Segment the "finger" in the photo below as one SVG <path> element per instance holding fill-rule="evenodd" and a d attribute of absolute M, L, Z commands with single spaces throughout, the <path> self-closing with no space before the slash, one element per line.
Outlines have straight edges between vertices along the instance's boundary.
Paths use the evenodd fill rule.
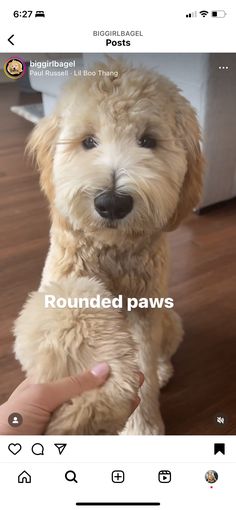
<path fill-rule="evenodd" d="M 17 386 L 13 392 L 10 396 L 8 400 L 12 400 L 11 399 L 19 394 L 30 386 L 31 382 L 28 378 L 27 378 Z"/>
<path fill-rule="evenodd" d="M 80 375 L 67 377 L 55 382 L 44 385 L 46 388 L 44 405 L 51 413 L 64 403 L 71 399 L 76 397 L 87 391 L 98 388 L 105 382 L 108 377 L 110 370 L 110 368 L 108 364 L 104 362 L 97 365 L 90 370 Z"/>

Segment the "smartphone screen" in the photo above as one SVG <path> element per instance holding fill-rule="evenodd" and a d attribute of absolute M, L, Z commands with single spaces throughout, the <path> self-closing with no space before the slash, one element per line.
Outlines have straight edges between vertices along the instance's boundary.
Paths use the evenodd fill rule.
<path fill-rule="evenodd" d="M 0 466 L 2 507 L 7 510 L 100 508 L 159 507 L 164 510 L 235 509 L 233 479 L 235 467 L 236 325 L 235 304 L 236 272 L 236 244 L 235 240 L 236 196 L 236 97 L 235 10 L 232 5 L 214 5 L 210 2 L 201 11 L 196 4 L 160 5 L 151 0 L 141 6 L 122 1 L 115 5 L 102 1 L 81 5 L 68 1 L 65 6 L 42 3 L 36 6 L 6 4 L 2 7 L 0 67 L 0 239 L 1 338 L 0 347 Z"/>

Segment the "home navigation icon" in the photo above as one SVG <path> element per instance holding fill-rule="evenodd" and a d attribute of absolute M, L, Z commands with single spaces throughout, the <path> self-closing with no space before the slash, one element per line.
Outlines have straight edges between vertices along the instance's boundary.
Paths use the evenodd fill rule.
<path fill-rule="evenodd" d="M 31 483 L 31 476 L 28 472 L 24 470 L 18 477 L 18 483 Z"/>

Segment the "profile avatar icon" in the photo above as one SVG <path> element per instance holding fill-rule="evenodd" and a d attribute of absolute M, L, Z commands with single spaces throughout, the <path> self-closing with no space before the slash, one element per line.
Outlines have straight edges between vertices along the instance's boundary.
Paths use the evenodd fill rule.
<path fill-rule="evenodd" d="M 8 418 L 8 422 L 11 427 L 19 427 L 23 422 L 23 418 L 21 414 L 19 413 L 11 413 Z"/>
<path fill-rule="evenodd" d="M 215 483 L 218 479 L 218 474 L 217 472 L 213 470 L 210 470 L 206 472 L 205 477 L 206 481 L 210 484 L 211 484 Z"/>
<path fill-rule="evenodd" d="M 26 71 L 26 64 L 23 59 L 21 59 L 17 57 L 12 57 L 6 61 L 4 65 L 4 71 L 7 77 L 13 79 L 18 79 L 24 76 L 24 75 Z"/>

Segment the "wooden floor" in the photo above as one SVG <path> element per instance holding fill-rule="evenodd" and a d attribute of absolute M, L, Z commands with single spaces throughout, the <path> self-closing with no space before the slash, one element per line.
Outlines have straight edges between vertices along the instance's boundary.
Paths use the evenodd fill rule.
<path fill-rule="evenodd" d="M 189 222 L 170 235 L 172 250 L 172 273 L 170 295 L 175 298 L 176 309 L 183 317 L 185 329 L 185 340 L 174 359 L 175 371 L 174 377 L 162 393 L 162 408 L 167 434 L 205 434 L 236 433 L 236 250 L 236 200 L 217 208 L 201 216 L 193 215 Z M 9 112 L 9 106 L 34 101 L 37 97 L 25 94 L 19 95 L 17 84 L 0 85 L 0 282 L 1 296 L 0 319 L 0 404 L 4 401 L 13 389 L 23 378 L 21 371 L 12 354 L 13 340 L 11 330 L 13 321 L 23 304 L 29 291 L 37 288 L 48 246 L 48 231 L 49 227 L 47 205 L 39 191 L 38 176 L 24 157 L 25 141 L 31 129 L 31 124 Z M 218 412 L 227 415 L 227 424 L 221 428 L 214 423 L 214 417 Z"/>

